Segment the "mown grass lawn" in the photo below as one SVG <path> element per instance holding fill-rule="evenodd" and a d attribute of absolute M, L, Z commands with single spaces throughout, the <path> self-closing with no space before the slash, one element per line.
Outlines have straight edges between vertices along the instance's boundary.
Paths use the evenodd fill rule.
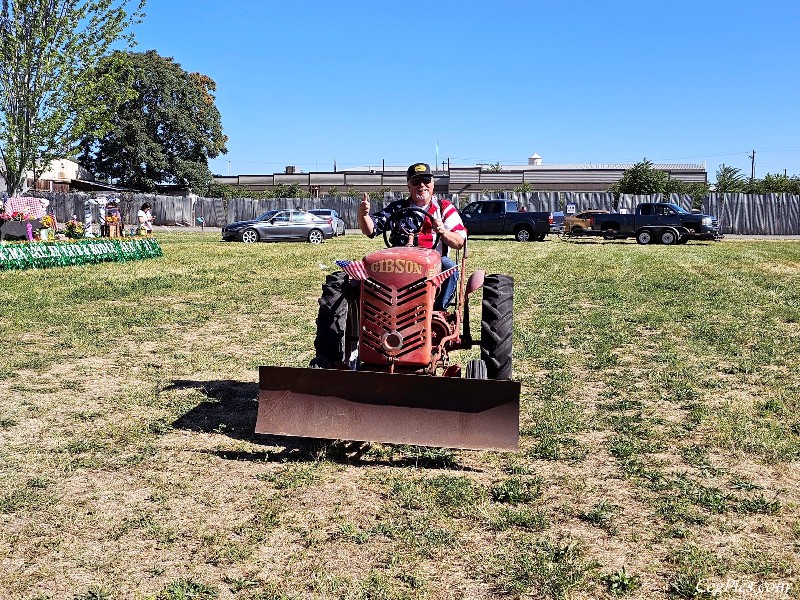
<path fill-rule="evenodd" d="M 322 244 L 223 244 L 213 234 L 159 233 L 163 259 L 0 274 L 0 597 L 33 599 L 190 598 L 483 598 L 708 597 L 726 586 L 729 597 L 800 597 L 800 382 L 800 242 L 734 241 L 669 247 L 588 240 L 520 244 L 511 240 L 483 239 L 470 242 L 470 266 L 515 276 L 515 377 L 523 382 L 520 453 L 498 453 L 371 445 L 359 456 L 343 445 L 254 435 L 258 365 L 305 366 L 312 357 L 316 297 L 336 258 L 358 258 L 379 244 L 354 234 Z"/>

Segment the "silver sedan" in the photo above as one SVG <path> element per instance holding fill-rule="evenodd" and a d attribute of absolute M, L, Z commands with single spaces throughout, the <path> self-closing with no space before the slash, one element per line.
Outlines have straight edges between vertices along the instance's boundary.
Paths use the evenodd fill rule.
<path fill-rule="evenodd" d="M 321 244 L 323 240 L 332 238 L 334 234 L 332 226 L 323 218 L 317 217 L 303 210 L 289 209 L 267 211 L 255 219 L 227 224 L 222 229 L 222 240 L 227 241 L 240 241 L 247 243 L 278 241 L 307 241 L 314 244 Z"/>

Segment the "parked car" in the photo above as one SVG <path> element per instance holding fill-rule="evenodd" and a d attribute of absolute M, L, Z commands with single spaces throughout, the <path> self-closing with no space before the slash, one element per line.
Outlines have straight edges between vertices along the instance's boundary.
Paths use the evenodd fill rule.
<path fill-rule="evenodd" d="M 333 228 L 327 220 L 302 210 L 286 209 L 269 211 L 252 220 L 235 222 L 225 225 L 222 229 L 222 241 L 241 241 L 245 243 L 252 243 L 262 241 L 307 241 L 311 243 L 318 244 L 324 240 L 333 237 Z"/>
<path fill-rule="evenodd" d="M 326 219 L 333 228 L 335 236 L 341 236 L 345 235 L 345 223 L 339 216 L 336 210 L 330 209 L 313 209 L 308 211 L 315 215 Z"/>
<path fill-rule="evenodd" d="M 591 216 L 597 214 L 608 214 L 610 211 L 597 209 L 591 209 L 572 215 L 565 216 L 563 222 L 563 233 L 567 235 L 580 235 L 583 231 L 591 228 Z"/>

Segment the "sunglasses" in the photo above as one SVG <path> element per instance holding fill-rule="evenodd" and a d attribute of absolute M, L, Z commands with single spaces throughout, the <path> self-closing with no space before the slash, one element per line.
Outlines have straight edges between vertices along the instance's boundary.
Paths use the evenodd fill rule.
<path fill-rule="evenodd" d="M 424 176 L 413 177 L 410 181 L 411 185 L 430 184 L 432 180 L 432 176 L 428 175 L 422 175 Z"/>

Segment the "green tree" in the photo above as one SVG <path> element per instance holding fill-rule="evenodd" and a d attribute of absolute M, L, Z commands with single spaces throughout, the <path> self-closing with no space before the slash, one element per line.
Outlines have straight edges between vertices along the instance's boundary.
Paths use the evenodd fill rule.
<path fill-rule="evenodd" d="M 773 175 L 768 173 L 763 179 L 755 179 L 746 183 L 743 191 L 750 194 L 787 193 L 800 194 L 800 177 L 780 174 Z"/>
<path fill-rule="evenodd" d="M 154 50 L 142 53 L 116 52 L 102 61 L 95 72 L 101 77 L 113 77 L 122 88 L 132 91 L 131 97 L 118 108 L 111 121 L 113 127 L 102 136 L 88 135 L 82 139 L 79 162 L 98 177 L 135 189 L 151 191 L 159 184 L 185 185 L 198 190 L 206 190 L 212 178 L 207 160 L 226 153 L 227 136 L 223 134 L 220 114 L 214 103 L 215 82 L 203 74 L 186 72 L 171 58 L 160 57 Z"/>
<path fill-rule="evenodd" d="M 717 193 L 735 193 L 744 191 L 747 182 L 744 176 L 739 169 L 722 163 L 716 171 L 716 181 L 715 185 Z"/>
<path fill-rule="evenodd" d="M 131 25 L 141 21 L 144 0 L 133 0 L 135 8 L 129 12 L 130 0 L 3 0 L 0 11 L 0 173 L 5 179 L 12 195 L 22 189 L 27 171 L 40 172 L 52 159 L 72 156 L 80 139 L 88 133 L 99 135 L 107 129 L 109 118 L 124 95 L 109 77 L 96 77 L 93 69 L 115 42 L 128 46 L 133 42 L 132 34 L 126 32 Z"/>
<path fill-rule="evenodd" d="M 650 194 L 665 193 L 669 179 L 668 174 L 664 171 L 655 169 L 652 162 L 644 158 L 642 162 L 637 163 L 632 167 L 624 171 L 621 179 L 610 186 L 609 190 L 618 196 L 620 194 Z"/>
<path fill-rule="evenodd" d="M 485 168 L 485 171 L 490 172 L 499 172 L 503 169 L 502 168 L 501 164 L 498 162 L 491 164 Z"/>

